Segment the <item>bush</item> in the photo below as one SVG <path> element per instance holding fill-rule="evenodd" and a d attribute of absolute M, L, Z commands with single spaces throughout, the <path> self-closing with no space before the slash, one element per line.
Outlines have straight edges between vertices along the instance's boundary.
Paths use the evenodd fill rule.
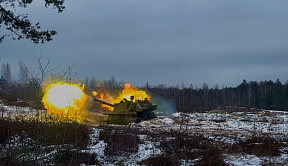
<path fill-rule="evenodd" d="M 75 151 L 67 149 L 62 151 L 61 151 L 56 154 L 55 159 L 56 163 L 63 165 L 78 165 L 82 164 L 95 165 L 100 163 L 96 160 L 96 155 L 94 154 L 84 153 L 78 152 L 80 151 Z"/>
<path fill-rule="evenodd" d="M 175 131 L 168 132 L 163 132 L 159 133 L 157 141 L 160 143 L 159 148 L 163 150 L 163 154 L 156 157 L 150 158 L 145 160 L 140 164 L 151 165 L 181 165 L 181 160 L 184 160 L 188 162 L 192 162 L 197 165 L 216 165 L 214 166 L 226 165 L 222 156 L 221 149 L 213 145 L 213 141 L 207 138 L 202 135 L 198 135 L 196 134 L 192 135 Z M 156 135 L 151 136 L 154 138 Z"/>
<path fill-rule="evenodd" d="M 99 139 L 102 140 L 107 143 L 106 149 L 105 150 L 105 154 L 109 156 L 121 155 L 126 153 L 130 153 L 137 152 L 138 150 L 138 146 L 140 142 L 140 140 L 137 134 L 138 133 L 139 133 L 138 129 L 127 128 L 121 127 L 115 127 L 114 129 L 108 128 L 104 128 L 100 133 Z"/>
<path fill-rule="evenodd" d="M 179 160 L 173 156 L 168 156 L 165 154 L 161 154 L 163 155 L 160 155 L 156 157 L 152 157 L 147 159 L 143 161 L 142 160 L 142 164 L 144 164 L 148 166 L 180 166 L 180 164 L 181 164 Z"/>
<path fill-rule="evenodd" d="M 259 136 L 261 137 L 253 137 L 243 141 L 240 141 L 232 146 L 230 149 L 230 151 L 239 152 L 256 155 L 259 156 L 271 156 L 269 157 L 275 156 L 279 156 L 281 152 L 280 150 L 283 146 L 287 146 L 286 145 L 273 138 L 269 137 L 264 137 Z"/>
<path fill-rule="evenodd" d="M 88 155 L 84 155 L 78 152 L 82 149 L 86 149 L 88 145 L 89 137 L 89 128 L 88 126 L 75 123 L 45 123 L 34 121 L 28 121 L 0 119 L 0 146 L 5 146 L 5 150 L 0 151 L 1 163 L 7 163 L 4 165 L 14 165 L 15 162 L 24 165 L 34 165 L 43 162 L 49 165 L 49 164 L 53 163 L 54 153 L 51 152 L 56 151 L 65 150 L 70 149 L 64 153 L 59 154 L 58 157 L 57 162 L 62 160 L 58 160 L 60 155 L 64 156 L 66 155 L 69 160 L 69 155 L 72 154 L 71 159 L 75 159 L 82 161 L 81 159 Z M 35 160 L 36 156 L 43 157 L 43 160 L 39 159 L 39 161 Z M 44 160 L 47 156 L 50 161 Z M 72 152 L 70 154 L 70 150 L 75 150 Z"/>

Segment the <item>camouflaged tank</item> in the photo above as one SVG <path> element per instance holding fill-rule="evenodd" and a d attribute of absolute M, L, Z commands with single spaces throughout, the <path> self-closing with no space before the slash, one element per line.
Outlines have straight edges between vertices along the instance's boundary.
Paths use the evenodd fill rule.
<path fill-rule="evenodd" d="M 107 124 L 117 124 L 124 125 L 128 124 L 132 122 L 138 123 L 143 120 L 147 120 L 152 119 L 157 117 L 153 111 L 157 109 L 157 105 L 155 105 L 148 101 L 148 99 L 132 101 L 134 98 L 134 96 L 130 96 L 130 101 L 124 98 L 121 102 L 113 104 L 94 98 L 94 101 L 113 107 L 114 107 L 114 110 L 108 113 L 103 113 L 108 116 Z"/>

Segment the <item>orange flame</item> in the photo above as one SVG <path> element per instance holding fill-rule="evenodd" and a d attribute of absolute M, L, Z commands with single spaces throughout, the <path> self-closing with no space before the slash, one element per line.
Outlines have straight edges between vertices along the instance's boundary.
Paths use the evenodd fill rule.
<path fill-rule="evenodd" d="M 106 94 L 99 92 L 101 93 L 98 93 L 94 91 L 92 93 L 95 97 L 95 95 L 99 95 L 101 100 L 104 100 L 108 102 L 113 104 L 121 102 L 121 100 L 125 99 L 131 101 L 135 102 L 135 101 L 139 100 L 143 100 L 147 99 L 150 100 L 150 97 L 145 91 L 137 89 L 138 88 L 132 87 L 133 86 L 129 83 L 126 83 L 124 86 L 124 88 L 120 94 L 114 99 L 110 97 L 110 95 L 108 93 Z M 102 104 L 102 107 L 105 107 L 112 111 L 114 108 L 110 106 Z M 131 100 L 131 96 L 134 96 L 133 100 L 132 98 Z M 108 98 L 109 96 L 110 98 Z"/>
<path fill-rule="evenodd" d="M 60 83 L 53 83 L 46 87 L 44 97 L 43 95 L 42 101 L 44 105 L 44 108 L 47 109 L 47 113 L 55 115 L 58 118 L 65 120 L 80 121 L 80 122 L 84 120 L 84 107 L 86 102 L 88 98 L 86 94 L 83 92 L 84 86 L 83 84 L 79 85 L 78 84 Z"/>
<path fill-rule="evenodd" d="M 123 93 L 120 93 L 118 97 L 113 101 L 114 103 L 112 104 L 117 103 L 124 99 L 124 98 L 128 100 L 132 100 L 129 98 L 132 96 L 134 96 L 134 99 L 131 101 L 143 100 L 146 98 L 149 100 L 150 100 L 150 97 L 145 91 L 137 89 L 138 88 L 131 87 L 133 86 L 129 83 L 126 83 L 124 86 L 124 88 L 122 92 Z"/>

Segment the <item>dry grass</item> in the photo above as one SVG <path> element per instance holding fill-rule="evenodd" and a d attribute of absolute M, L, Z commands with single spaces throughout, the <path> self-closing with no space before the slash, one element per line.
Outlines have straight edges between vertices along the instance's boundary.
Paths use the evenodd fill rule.
<path fill-rule="evenodd" d="M 16 163 L 22 165 L 33 165 L 41 163 L 49 165 L 57 163 L 62 161 L 59 156 L 67 155 L 66 159 L 64 157 L 62 162 L 72 162 L 76 161 L 77 163 L 82 161 L 82 158 L 87 158 L 87 153 L 86 155 L 81 153 L 81 149 L 86 149 L 88 144 L 89 138 L 89 127 L 87 126 L 76 123 L 69 123 L 65 122 L 57 123 L 45 123 L 38 121 L 11 120 L 7 119 L 0 119 L 0 146 L 6 146 L 5 151 L 1 151 L 1 164 L 6 163 L 3 165 L 13 165 Z M 36 155 L 39 158 L 44 158 L 42 159 L 36 159 Z M 60 153 L 51 153 L 56 151 Z"/>
<path fill-rule="evenodd" d="M 229 150 L 230 153 L 244 153 L 259 156 L 268 156 L 266 157 L 278 156 L 281 154 L 281 150 L 280 149 L 284 147 L 287 147 L 287 144 L 285 144 L 273 138 L 265 136 L 262 136 L 258 137 L 253 137 L 249 138 L 246 140 L 240 141 L 232 145 Z"/>
<path fill-rule="evenodd" d="M 163 150 L 164 153 L 158 156 L 153 157 L 143 161 L 141 164 L 149 165 L 153 166 L 154 165 L 181 165 L 182 160 L 190 161 L 194 160 L 197 162 L 193 162 L 197 165 L 226 165 L 223 159 L 221 150 L 216 146 L 214 146 L 212 139 L 208 139 L 202 135 L 194 134 L 196 135 L 190 135 L 186 133 L 179 132 L 170 130 L 170 132 L 152 133 L 148 134 L 153 140 L 159 142 L 159 148 Z"/>
<path fill-rule="evenodd" d="M 141 142 L 138 136 L 141 132 L 139 130 L 135 128 L 125 127 L 112 127 L 106 126 L 100 131 L 99 140 L 103 140 L 107 145 L 105 149 L 105 154 L 108 156 L 115 156 L 120 155 L 137 152 L 138 151 L 138 147 Z"/>

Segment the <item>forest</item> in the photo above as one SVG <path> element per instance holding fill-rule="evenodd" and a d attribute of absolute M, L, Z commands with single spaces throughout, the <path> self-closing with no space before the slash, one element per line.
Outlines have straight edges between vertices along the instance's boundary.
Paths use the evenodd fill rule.
<path fill-rule="evenodd" d="M 208 85 L 204 82 L 202 88 L 198 88 L 194 89 L 192 86 L 188 88 L 170 87 L 166 87 L 162 85 L 156 87 L 146 86 L 145 88 L 152 94 L 156 96 L 160 95 L 168 99 L 173 99 L 177 106 L 177 110 L 182 112 L 186 112 L 206 110 L 210 110 L 220 108 L 226 109 L 232 107 L 240 109 L 243 107 L 247 109 L 254 108 L 260 109 L 277 110 L 288 110 L 288 83 L 282 84 L 280 80 L 278 79 L 274 82 L 270 80 L 257 82 L 258 81 L 251 81 L 247 82 L 245 79 L 236 87 L 223 87 L 221 90 L 217 85 L 213 88 L 208 88 Z"/>
<path fill-rule="evenodd" d="M 211 88 L 204 82 L 201 88 L 194 88 L 192 84 L 188 87 L 183 86 L 166 86 L 165 84 L 151 85 L 147 82 L 144 86 L 136 87 L 147 91 L 151 96 L 158 97 L 162 97 L 170 101 L 174 101 L 177 112 L 195 112 L 208 111 L 214 109 L 223 109 L 226 111 L 239 111 L 245 109 L 249 109 L 253 108 L 257 109 L 274 110 L 279 110 L 288 111 L 288 82 L 282 83 L 279 78 L 276 81 L 268 80 L 258 82 L 256 81 L 246 81 L 245 79 L 235 87 L 224 87 L 220 88 L 217 84 Z M 0 93 L 0 97 L 6 99 L 11 102 L 24 101 L 29 103 L 33 103 L 35 107 L 41 108 L 41 98 L 39 98 L 43 93 L 41 89 L 41 85 L 43 82 L 43 78 L 38 76 L 33 76 L 24 63 L 20 61 L 19 64 L 19 73 L 17 79 L 13 80 L 11 76 L 11 68 L 8 62 L 1 65 Z M 113 76 L 108 80 L 104 80 L 100 82 L 94 77 L 90 78 L 87 77 L 81 82 L 85 84 L 85 93 L 90 94 L 92 90 L 103 89 L 109 92 L 115 92 L 120 91 L 125 83 L 124 81 L 117 81 Z M 65 76 L 66 80 L 72 81 L 75 79 L 71 79 L 71 75 Z"/>
<path fill-rule="evenodd" d="M 163 84 L 155 86 L 151 85 L 147 82 L 144 86 L 136 87 L 149 93 L 153 102 L 153 98 L 162 98 L 169 102 L 174 103 L 178 113 L 173 112 L 172 116 L 158 116 L 154 119 L 134 124 L 116 126 L 103 123 L 97 125 L 89 123 L 79 123 L 71 121 L 58 121 L 40 110 L 44 108 L 41 100 L 43 96 L 42 86 L 45 82 L 44 75 L 45 68 L 38 67 L 43 74 L 33 74 L 24 63 L 20 62 L 18 78 L 14 80 L 11 75 L 11 68 L 8 62 L 1 65 L 0 94 L 0 109 L 1 113 L 0 124 L 0 147 L 2 148 L 0 162 L 5 165 L 115 165 L 223 165 L 261 165 L 287 165 L 287 146 L 287 112 L 288 83 L 282 84 L 280 80 L 272 81 L 244 81 L 235 87 L 220 87 L 216 85 L 210 89 L 205 82 L 201 88 L 193 88 L 192 83 L 188 88 L 183 85 L 169 87 Z M 86 77 L 82 82 L 85 86 L 84 91 L 89 95 L 93 89 L 111 93 L 119 93 L 126 82 L 117 80 L 113 77 L 107 80 L 97 81 L 95 77 L 90 78 Z M 62 75 L 62 81 L 77 83 L 70 69 Z M 286 111 L 269 111 L 260 109 L 284 110 Z"/>

